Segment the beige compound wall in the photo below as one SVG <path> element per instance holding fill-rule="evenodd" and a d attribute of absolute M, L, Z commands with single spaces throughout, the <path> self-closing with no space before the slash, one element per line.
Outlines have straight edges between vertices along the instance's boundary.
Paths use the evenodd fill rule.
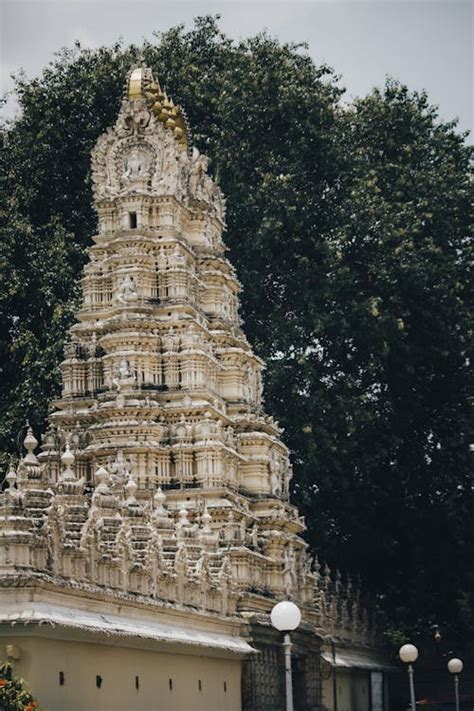
<path fill-rule="evenodd" d="M 19 648 L 21 656 L 14 666 L 17 673 L 25 679 L 41 705 L 50 711 L 241 711 L 240 683 L 241 677 L 241 660 L 159 652 L 97 644 L 30 637 L 18 637 L 9 641 Z M 97 688 L 96 676 L 102 677 L 101 689 Z M 64 685 L 59 684 L 60 672 L 64 674 Z"/>
<path fill-rule="evenodd" d="M 337 704 L 334 703 L 334 695 L 333 680 L 332 676 L 323 680 L 322 690 L 323 696 L 323 702 L 326 708 L 332 711 L 337 707 L 337 711 L 369 711 L 370 707 L 370 677 L 368 673 L 355 671 L 345 671 L 338 669 L 336 675 L 336 682 Z"/>
<path fill-rule="evenodd" d="M 355 669 L 349 670 L 337 669 L 336 676 L 336 687 L 337 699 L 335 704 L 334 697 L 334 685 L 332 673 L 323 675 L 322 680 L 322 700 L 325 708 L 329 711 L 371 711 L 376 708 L 372 705 L 371 695 L 371 677 L 370 672 Z M 385 674 L 383 677 L 383 689 L 382 693 L 383 697 L 377 707 L 385 711 L 389 711 L 388 686 Z"/>

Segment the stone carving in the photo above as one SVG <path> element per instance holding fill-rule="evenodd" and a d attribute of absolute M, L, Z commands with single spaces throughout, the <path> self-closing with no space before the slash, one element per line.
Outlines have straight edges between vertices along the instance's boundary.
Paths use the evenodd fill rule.
<path fill-rule="evenodd" d="M 125 458 L 123 451 L 119 449 L 114 460 L 109 461 L 108 469 L 111 475 L 112 488 L 123 487 L 129 478 L 131 473 L 131 465 L 130 460 Z"/>
<path fill-rule="evenodd" d="M 193 149 L 193 154 L 191 166 L 189 172 L 189 192 L 191 197 L 200 200 L 204 200 L 209 197 L 207 190 L 208 186 L 207 179 L 207 171 L 209 162 L 206 156 L 201 155 L 197 149 Z"/>
<path fill-rule="evenodd" d="M 290 544 L 285 548 L 283 574 L 285 595 L 289 598 L 291 598 L 293 592 L 296 587 L 297 582 L 296 565 L 296 559 L 295 552 L 292 545 Z"/>
<path fill-rule="evenodd" d="M 186 152 L 178 149 L 173 143 L 168 141 L 164 159 L 164 167 L 159 182 L 156 182 L 155 188 L 158 194 L 163 195 L 174 195 L 180 200 L 186 200 L 188 172 L 189 168 L 189 159 Z"/>
<path fill-rule="evenodd" d="M 113 382 L 119 394 L 123 386 L 131 386 L 136 382 L 135 377 L 131 370 L 129 361 L 127 359 L 123 358 L 120 362 L 116 372 L 117 374 L 115 378 L 114 377 Z"/>
<path fill-rule="evenodd" d="M 126 274 L 121 280 L 117 289 L 116 296 L 116 300 L 120 303 L 125 304 L 128 302 L 132 302 L 137 300 L 138 296 L 136 284 L 133 276 Z"/>
<path fill-rule="evenodd" d="M 273 451 L 270 463 L 270 488 L 272 495 L 279 497 L 282 492 L 282 484 L 281 465 L 278 456 Z"/>
<path fill-rule="evenodd" d="M 150 174 L 150 155 L 145 151 L 136 147 L 133 147 L 125 159 L 125 170 L 121 177 L 125 181 L 131 181 L 138 178 L 148 178 Z"/>
<path fill-rule="evenodd" d="M 224 220 L 225 214 L 225 204 L 220 189 L 215 183 L 207 174 L 209 163 L 207 157 L 203 155 L 194 147 L 189 171 L 189 180 L 188 184 L 189 196 L 192 200 L 196 200 L 207 204 L 213 211 L 219 219 Z M 210 242 L 208 237 L 208 243 Z"/>
<path fill-rule="evenodd" d="M 8 531 L 3 524 L 10 514 L 23 521 L 24 531 L 31 531 L 30 544 L 33 553 L 27 558 L 46 572 L 49 568 L 52 574 L 104 585 L 119 591 L 151 595 L 151 599 L 163 598 L 228 614 L 245 588 L 234 584 L 231 563 L 225 552 L 232 546 L 247 546 L 250 551 L 261 552 L 262 539 L 258 523 L 254 521 L 249 525 L 244 515 L 236 522 L 234 508 L 228 508 L 226 527 L 220 536 L 213 532 L 213 520 L 203 498 L 196 501 L 197 510 L 201 510 L 201 527 L 190 522 L 187 508 L 182 506 L 174 523 L 165 506 L 166 497 L 159 488 L 155 493 L 152 507 L 144 508 L 139 499 L 137 485 L 130 475 L 130 464 L 120 449 L 107 468 L 98 466 L 94 475 L 95 488 L 92 500 L 84 495 L 84 481 L 78 480 L 74 470 L 76 460 L 68 444 L 61 456 L 63 470 L 53 495 L 50 482 L 44 479 L 46 464 L 40 464 L 34 452 L 38 442 L 29 427 L 25 440 L 26 454 L 20 463 L 21 478 L 11 468 L 6 478 L 6 490 L 0 498 L 0 530 L 4 530 L 9 547 L 8 564 L 17 565 L 23 554 L 25 537 L 22 533 L 20 548 L 15 548 L 15 530 Z M 327 565 L 319 589 L 319 563 L 315 562 L 316 573 L 311 573 L 311 559 L 302 548 L 297 552 L 293 542 L 285 545 L 280 583 L 286 597 L 298 600 L 303 607 L 309 600 L 325 612 L 318 622 L 348 639 L 373 641 L 368 615 L 360 605 L 358 593 L 349 579 L 345 586 L 339 572 L 333 580 Z M 254 589 L 259 576 L 255 568 L 246 583 Z M 120 514 L 119 500 L 115 492 L 124 490 L 124 515 Z M 165 559 L 164 540 L 168 551 L 174 551 L 171 569 Z M 137 521 L 144 519 L 141 528 L 132 528 L 130 516 Z M 219 556 L 220 564 L 211 566 L 210 553 Z M 272 531 L 272 541 L 282 540 L 283 533 Z M 305 596 L 308 585 L 315 586 L 313 596 Z M 266 555 L 275 555 L 265 546 Z M 71 507 L 66 500 L 72 496 Z"/>
<path fill-rule="evenodd" d="M 208 174 L 208 158 L 186 149 L 188 137 L 183 115 L 146 73 L 140 75 L 136 97 L 125 99 L 117 125 L 98 140 L 93 159 L 94 194 L 100 226 L 83 279 L 84 303 L 62 362 L 63 394 L 51 419 L 39 455 L 35 454 L 38 442 L 28 426 L 24 444 L 26 452 L 16 468 L 11 466 L 0 499 L 0 556 L 7 585 L 18 569 L 54 587 L 59 577 L 89 591 L 99 590 L 122 600 L 181 606 L 232 616 L 239 612 L 266 611 L 284 595 L 300 603 L 306 621 L 321 635 L 332 634 L 366 643 L 369 624 L 353 584 L 311 565 L 303 540 L 304 522 L 289 501 L 291 467 L 278 424 L 260 411 L 261 365 L 236 322 L 239 282 L 222 252 L 224 202 L 219 188 Z M 140 214 L 140 230 L 124 230 L 124 215 L 133 210 Z"/>
<path fill-rule="evenodd" d="M 142 105 L 135 103 L 130 103 L 128 102 L 123 105 L 117 121 L 116 127 L 117 131 L 120 136 L 137 135 L 142 134 L 149 124 L 151 119 L 151 113 Z"/>

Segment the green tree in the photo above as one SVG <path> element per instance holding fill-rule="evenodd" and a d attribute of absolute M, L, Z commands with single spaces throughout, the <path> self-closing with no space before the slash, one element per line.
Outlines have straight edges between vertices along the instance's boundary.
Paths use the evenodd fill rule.
<path fill-rule="evenodd" d="M 0 274 L 5 287 L 0 296 L 1 356 L 6 368 L 0 391 L 0 435 L 2 448 L 13 452 L 16 434 L 26 416 L 39 427 L 58 388 L 58 363 L 65 331 L 77 302 L 77 281 L 95 225 L 90 184 L 90 152 L 98 136 L 116 119 L 128 67 L 140 59 L 151 66 L 172 97 L 187 109 L 194 143 L 206 153 L 228 199 L 228 225 L 225 238 L 243 287 L 242 311 L 249 340 L 267 363 L 265 390 L 268 409 L 280 420 L 293 455 L 295 474 L 293 494 L 307 516 L 309 540 L 330 563 L 361 574 L 402 630 L 434 620 L 461 630 L 472 624 L 472 567 L 470 563 L 472 495 L 468 473 L 468 323 L 469 150 L 453 124 L 442 123 L 426 98 L 394 82 L 345 108 L 337 78 L 327 66 L 316 67 L 301 46 L 282 44 L 264 34 L 236 44 L 220 32 L 215 18 L 199 18 L 190 32 L 179 26 L 143 46 L 64 50 L 38 79 L 17 78 L 20 118 L 4 128 L 0 176 L 6 199 L 1 212 Z"/>
<path fill-rule="evenodd" d="M 472 255 L 470 205 L 472 194 L 469 170 L 470 150 L 451 124 L 442 123 L 426 98 L 390 80 L 384 89 L 358 101 L 341 118 L 341 142 L 351 150 L 342 177 L 344 184 L 339 221 L 329 239 L 333 261 L 328 277 L 328 295 L 322 327 L 299 356 L 302 363 L 297 399 L 306 403 L 307 413 L 295 416 L 294 449 L 304 454 L 297 483 L 308 517 L 312 542 L 346 570 L 358 571 L 371 589 L 383 592 L 385 607 L 404 630 L 424 632 L 431 621 L 460 634 L 473 627 L 473 531 L 469 523 L 474 512 L 471 474 L 468 462 L 473 427 L 469 415 L 469 367 L 471 299 L 468 270 Z"/>

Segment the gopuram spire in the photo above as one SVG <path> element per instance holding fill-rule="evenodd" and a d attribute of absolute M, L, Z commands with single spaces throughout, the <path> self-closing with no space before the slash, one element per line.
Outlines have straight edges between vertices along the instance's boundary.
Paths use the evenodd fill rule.
<path fill-rule="evenodd" d="M 82 279 L 82 302 L 64 350 L 61 390 L 37 459 L 33 452 L 38 444 L 29 429 L 25 444 L 27 452 L 0 499 L 0 575 L 7 581 L 41 580 L 64 591 L 70 586 L 109 601 L 125 599 L 166 611 L 171 608 L 214 625 L 223 618 L 256 644 L 251 625 L 268 630 L 270 609 L 282 597 L 296 601 L 302 610 L 308 651 L 317 639 L 328 636 L 370 644 L 370 630 L 349 588 L 314 569 L 303 538 L 304 522 L 289 500 L 290 460 L 277 423 L 262 410 L 261 363 L 246 340 L 238 313 L 240 284 L 224 253 L 225 200 L 217 183 L 208 175 L 208 159 L 191 146 L 184 111 L 166 95 L 147 67 L 132 69 L 117 122 L 98 141 L 92 155 L 92 177 L 98 224 Z M 317 662 L 311 668 L 313 703 L 318 703 Z"/>

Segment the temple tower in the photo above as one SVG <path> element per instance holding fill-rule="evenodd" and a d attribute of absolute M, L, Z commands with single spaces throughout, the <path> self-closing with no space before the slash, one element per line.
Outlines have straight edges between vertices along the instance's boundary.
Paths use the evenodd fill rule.
<path fill-rule="evenodd" d="M 302 595 L 301 577 L 308 566 L 304 541 L 297 536 L 305 527 L 295 508 L 288 503 L 291 465 L 276 422 L 262 411 L 261 361 L 247 343 L 238 313 L 239 284 L 222 242 L 226 204 L 219 188 L 207 172 L 208 160 L 189 144 L 189 133 L 182 110 L 167 97 L 145 67 L 132 71 L 117 125 L 100 138 L 93 154 L 93 184 L 99 227 L 82 280 L 83 300 L 61 364 L 63 380 L 62 395 L 51 418 L 40 459 L 47 467 L 54 482 L 60 478 L 60 454 L 67 442 L 74 455 L 77 475 L 93 485 L 95 471 L 101 467 L 109 473 L 113 490 L 120 494 L 129 477 L 137 484 L 137 500 L 146 502 L 158 487 L 165 492 L 169 511 L 187 510 L 190 523 L 199 523 L 205 508 L 224 543 L 235 541 L 245 545 L 248 569 L 257 554 L 258 579 L 253 586 L 277 595 Z M 275 570 L 274 553 L 286 560 L 286 579 Z M 269 552 L 267 564 L 260 557 L 262 552 Z"/>
<path fill-rule="evenodd" d="M 9 476 L 0 511 L 0 572 L 5 586 L 19 580 L 26 591 L 45 582 L 57 592 L 56 604 L 87 612 L 89 621 L 99 611 L 123 610 L 122 603 L 148 623 L 148 638 L 157 639 L 153 626 L 158 618 L 165 628 L 171 616 L 175 632 L 168 631 L 170 645 L 193 646 L 182 630 L 191 628 L 212 656 L 224 652 L 238 660 L 245 656 L 242 677 L 242 708 L 258 711 L 283 709 L 281 644 L 268 619 L 274 602 L 285 598 L 297 601 L 303 612 L 303 623 L 295 638 L 295 686 L 300 711 L 321 707 L 320 649 L 322 641 L 329 636 L 370 645 L 369 624 L 349 581 L 345 586 L 310 558 L 303 538 L 304 522 L 289 500 L 290 460 L 277 423 L 262 410 L 261 363 L 246 340 L 238 312 L 239 281 L 226 257 L 222 236 L 225 224 L 225 201 L 217 184 L 208 174 L 208 160 L 192 146 L 184 112 L 166 95 L 148 68 L 138 67 L 130 73 L 117 123 L 100 138 L 93 153 L 92 172 L 98 225 L 82 280 L 83 300 L 63 353 L 61 398 L 56 402 L 37 458 L 34 452 L 37 443 L 30 431 L 25 442 L 27 455 Z M 240 689 L 231 704 L 222 708 L 240 709 Z M 65 627 L 50 610 L 47 622 Z M 26 603 L 15 596 L 12 609 Z"/>

